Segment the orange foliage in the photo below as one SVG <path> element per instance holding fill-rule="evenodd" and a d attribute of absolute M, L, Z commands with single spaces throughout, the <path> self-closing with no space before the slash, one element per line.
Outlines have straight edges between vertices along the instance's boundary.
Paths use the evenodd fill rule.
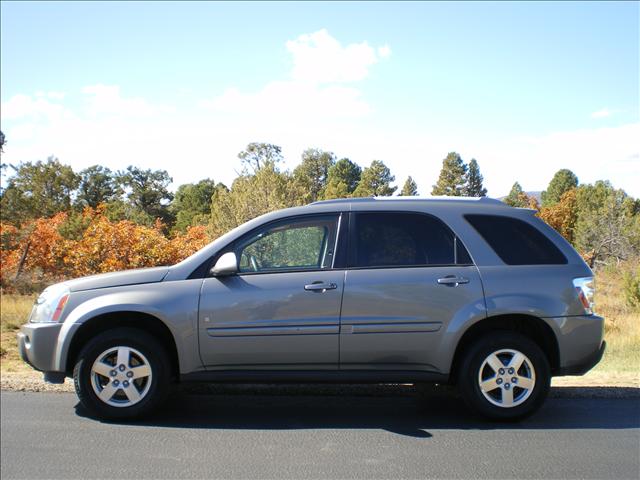
<path fill-rule="evenodd" d="M 164 225 L 159 221 L 152 227 L 141 226 L 129 221 L 111 222 L 99 206 L 97 209 L 86 208 L 82 216 L 87 225 L 78 240 L 65 239 L 60 233 L 60 228 L 68 218 L 67 213 L 60 213 L 50 218 L 40 218 L 20 229 L 8 224 L 1 224 L 0 260 L 2 264 L 0 279 L 3 288 L 11 288 L 11 281 L 15 277 L 20 260 L 29 245 L 23 267 L 24 275 L 49 282 L 99 273 L 145 267 L 175 264 L 211 242 L 204 226 L 191 227 L 184 233 L 170 239 L 163 234 Z"/>
<path fill-rule="evenodd" d="M 573 244 L 577 218 L 576 199 L 576 189 L 572 188 L 563 194 L 558 202 L 551 206 L 542 208 L 539 213 L 540 218 L 551 226 L 562 235 L 567 240 Z"/>

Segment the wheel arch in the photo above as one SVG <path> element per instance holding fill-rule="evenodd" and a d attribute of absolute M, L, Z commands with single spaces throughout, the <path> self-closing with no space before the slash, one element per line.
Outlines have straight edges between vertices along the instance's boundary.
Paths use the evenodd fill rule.
<path fill-rule="evenodd" d="M 65 373 L 70 376 L 82 348 L 90 339 L 104 331 L 123 327 L 136 328 L 154 336 L 166 349 L 170 361 L 172 378 L 179 379 L 179 358 L 175 339 L 169 327 L 160 319 L 150 314 L 137 311 L 115 311 L 96 315 L 84 321 L 74 333 L 71 339 L 66 357 L 66 361 L 63 366 Z"/>
<path fill-rule="evenodd" d="M 488 317 L 475 323 L 468 328 L 457 343 L 450 371 L 450 378 L 453 384 L 456 380 L 457 371 L 465 351 L 470 347 L 476 339 L 487 333 L 499 330 L 516 332 L 524 335 L 536 343 L 541 349 L 547 358 L 551 369 L 552 375 L 560 369 L 560 355 L 557 337 L 551 326 L 539 317 L 523 314 L 506 314 Z"/>

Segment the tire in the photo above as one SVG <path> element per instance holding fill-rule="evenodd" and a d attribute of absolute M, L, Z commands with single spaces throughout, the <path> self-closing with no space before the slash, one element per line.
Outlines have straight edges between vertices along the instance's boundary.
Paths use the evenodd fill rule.
<path fill-rule="evenodd" d="M 497 331 L 478 338 L 465 352 L 457 373 L 458 387 L 467 405 L 476 412 L 493 420 L 512 421 L 524 418 L 532 414 L 541 407 L 549 392 L 551 379 L 549 363 L 545 355 L 538 345 L 527 337 L 515 332 L 505 331 Z"/>
<path fill-rule="evenodd" d="M 149 414 L 164 401 L 169 391 L 170 381 L 170 363 L 165 349 L 156 338 L 141 330 L 133 328 L 115 328 L 101 333 L 86 344 L 79 355 L 73 371 L 73 376 L 76 393 L 82 405 L 92 414 L 100 419 L 117 420 L 138 418 Z"/>

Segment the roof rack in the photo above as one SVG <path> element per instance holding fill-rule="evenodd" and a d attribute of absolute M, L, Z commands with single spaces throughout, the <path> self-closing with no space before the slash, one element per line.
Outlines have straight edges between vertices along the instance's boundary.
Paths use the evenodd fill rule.
<path fill-rule="evenodd" d="M 487 197 L 463 197 L 441 196 L 396 196 L 392 197 L 371 197 L 349 198 L 322 200 L 311 203 L 310 205 L 329 204 L 362 203 L 368 203 L 380 201 L 430 201 L 459 202 L 475 202 L 490 205 L 494 205 L 507 206 L 502 201 Z"/>

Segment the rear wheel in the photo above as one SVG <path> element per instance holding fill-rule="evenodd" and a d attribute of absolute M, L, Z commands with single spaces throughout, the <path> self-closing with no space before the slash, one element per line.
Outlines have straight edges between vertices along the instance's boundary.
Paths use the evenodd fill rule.
<path fill-rule="evenodd" d="M 535 412 L 544 402 L 550 387 L 550 368 L 546 357 L 538 345 L 526 337 L 514 332 L 500 331 L 480 337 L 466 352 L 458 370 L 458 386 L 468 406 L 484 416 L 499 420 L 515 420 L 523 418 Z"/>
<path fill-rule="evenodd" d="M 170 367 L 166 351 L 156 338 L 140 330 L 129 328 L 119 328 L 101 333 L 84 347 L 80 353 L 73 373 L 76 392 L 83 406 L 96 416 L 106 419 L 124 419 L 138 417 L 148 414 L 164 400 L 168 392 L 170 377 Z"/>

